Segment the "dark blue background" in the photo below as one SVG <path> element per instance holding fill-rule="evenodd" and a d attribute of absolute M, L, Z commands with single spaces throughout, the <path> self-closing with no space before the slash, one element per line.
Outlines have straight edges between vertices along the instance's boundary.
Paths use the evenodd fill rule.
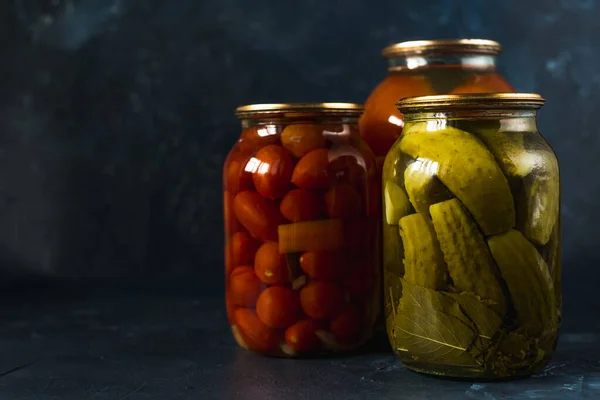
<path fill-rule="evenodd" d="M 563 253 L 567 302 L 597 306 L 600 302 L 586 298 L 594 295 L 598 282 L 598 240 L 600 185 L 598 177 L 600 146 L 597 133 L 600 77 L 600 4 L 594 0 L 500 1 L 323 1 L 309 0 L 301 2 L 222 0 L 14 0 L 0 4 L 0 255 L 3 268 L 11 273 L 70 278 L 127 277 L 191 277 L 220 291 L 222 272 L 221 166 L 240 129 L 232 110 L 244 103 L 292 101 L 364 101 L 374 86 L 384 77 L 386 65 L 379 52 L 387 44 L 410 39 L 476 37 L 499 40 L 505 47 L 499 69 L 518 90 L 539 92 L 549 99 L 540 116 L 541 130 L 560 156 L 562 178 L 564 247 Z"/>

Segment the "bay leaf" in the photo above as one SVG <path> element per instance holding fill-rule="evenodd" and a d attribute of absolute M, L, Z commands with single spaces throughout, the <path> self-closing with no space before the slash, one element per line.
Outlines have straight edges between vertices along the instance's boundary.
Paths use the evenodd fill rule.
<path fill-rule="evenodd" d="M 444 293 L 444 296 L 448 296 L 458 303 L 463 312 L 476 328 L 480 336 L 486 339 L 490 339 L 498 332 L 502 325 L 503 321 L 501 317 L 482 300 L 473 293 L 464 292 L 459 294 L 449 293 Z"/>
<path fill-rule="evenodd" d="M 439 292 L 411 284 L 402 279 L 402 295 L 394 322 L 392 343 L 396 345 L 398 351 L 405 351 L 414 359 L 423 362 L 461 366 L 478 366 L 478 362 L 471 353 L 471 348 L 478 336 L 474 329 L 464 322 L 465 316 L 460 308 L 459 304 L 450 297 L 445 296 Z"/>

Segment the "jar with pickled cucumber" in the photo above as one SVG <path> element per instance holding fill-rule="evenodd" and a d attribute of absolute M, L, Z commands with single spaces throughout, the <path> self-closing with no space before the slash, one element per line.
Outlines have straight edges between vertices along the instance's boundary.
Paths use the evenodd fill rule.
<path fill-rule="evenodd" d="M 264 104 L 239 107 L 235 112 L 243 124 L 241 136 L 228 155 L 224 167 L 225 259 L 227 314 L 234 338 L 240 346 L 265 355 L 295 357 L 306 357 L 352 350 L 364 343 L 370 336 L 381 305 L 381 274 L 376 245 L 380 229 L 380 181 L 376 179 L 376 168 L 374 155 L 358 133 L 357 119 L 363 110 L 361 105 L 345 103 L 309 103 L 305 104 Z"/>
<path fill-rule="evenodd" d="M 404 97 L 442 94 L 514 92 L 513 88 L 496 70 L 496 59 L 502 50 L 501 45 L 495 41 L 480 39 L 451 39 L 449 40 L 425 40 L 404 42 L 391 45 L 385 48 L 382 53 L 388 63 L 387 75 L 371 93 L 365 104 L 365 111 L 359 122 L 361 134 L 374 152 L 380 169 L 388 151 L 402 132 L 403 124 L 402 115 L 395 106 L 396 102 Z"/>
<path fill-rule="evenodd" d="M 405 119 L 404 132 L 387 155 L 383 169 L 383 196 L 384 298 L 387 333 L 394 352 L 413 371 L 460 378 L 502 379 L 532 374 L 544 367 L 553 354 L 561 321 L 560 198 L 558 162 L 552 149 L 537 130 L 537 111 L 545 101 L 536 94 L 509 93 L 505 94 L 472 94 L 404 98 L 397 104 Z"/>

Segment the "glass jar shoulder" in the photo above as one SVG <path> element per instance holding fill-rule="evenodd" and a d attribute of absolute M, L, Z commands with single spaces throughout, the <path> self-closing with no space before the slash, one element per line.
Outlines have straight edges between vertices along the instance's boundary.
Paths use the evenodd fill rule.
<path fill-rule="evenodd" d="M 378 157 L 384 157 L 387 152 L 395 141 L 401 135 L 403 125 L 402 114 L 394 107 L 397 101 L 405 97 L 445 94 L 509 92 L 515 92 L 514 88 L 498 73 L 494 67 L 484 68 L 471 67 L 458 64 L 456 65 L 434 65 L 412 69 L 389 70 L 386 76 L 371 93 L 365 103 L 365 113 L 361 116 L 359 125 L 361 133 Z"/>
<path fill-rule="evenodd" d="M 393 96 L 392 100 L 394 105 L 400 98 L 421 95 L 433 95 L 437 93 L 431 86 L 424 72 L 418 71 L 403 70 L 401 71 L 389 71 L 382 81 L 377 85 L 365 103 L 366 108 L 378 99 Z"/>
<path fill-rule="evenodd" d="M 440 94 L 490 93 L 504 93 L 515 92 L 514 88 L 495 67 L 483 67 L 455 64 L 425 66 L 412 70 L 408 69 L 390 70 L 386 77 L 376 88 L 373 93 L 395 89 L 397 93 L 405 97 L 421 95 Z"/>

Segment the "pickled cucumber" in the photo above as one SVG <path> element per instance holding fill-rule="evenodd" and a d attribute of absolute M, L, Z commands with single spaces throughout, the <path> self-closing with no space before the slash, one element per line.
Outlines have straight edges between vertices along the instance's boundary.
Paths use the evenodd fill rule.
<path fill-rule="evenodd" d="M 399 145 L 402 151 L 416 159 L 421 158 L 428 159 L 436 163 L 430 168 L 437 171 L 437 175 L 444 185 L 464 204 L 480 227 L 487 236 L 508 231 L 515 226 L 515 211 L 513 197 L 506 178 L 502 172 L 493 156 L 481 142 L 472 135 L 459 129 L 448 127 L 441 129 L 434 128 L 430 130 L 419 130 L 409 129 L 404 133 Z"/>
<path fill-rule="evenodd" d="M 444 201 L 452 198 L 453 196 L 446 186 L 440 181 L 436 175 L 437 171 L 437 163 L 427 159 L 417 159 L 406 168 L 404 175 L 404 184 L 411 204 L 418 213 L 429 214 L 429 206 L 438 202 Z"/>
<path fill-rule="evenodd" d="M 549 268 L 555 288 L 555 298 L 559 315 L 560 317 L 562 310 L 562 251 L 560 243 L 561 239 L 561 225 L 559 221 L 556 225 L 547 245 L 548 251 Z"/>
<path fill-rule="evenodd" d="M 400 219 L 411 212 L 412 208 L 408 198 L 403 189 L 391 181 L 388 181 L 385 186 L 384 191 L 384 199 L 386 222 L 390 225 L 398 225 Z"/>
<path fill-rule="evenodd" d="M 495 263 L 485 241 L 474 222 L 458 199 L 452 199 L 444 202 L 435 204 L 430 207 L 430 212 L 435 230 L 446 262 L 450 277 L 458 291 L 472 293 L 479 297 L 501 316 L 504 316 L 506 309 L 506 299 L 503 292 Z"/>
<path fill-rule="evenodd" d="M 454 120 L 452 126 L 465 131 L 478 135 L 493 135 L 499 132 L 502 126 L 501 122 L 497 119 L 480 119 L 474 120 L 464 119 Z"/>
<path fill-rule="evenodd" d="M 506 233 L 494 236 L 488 239 L 488 245 L 500 271 L 502 277 L 506 283 L 516 314 L 517 322 L 524 328 L 526 333 L 538 338 L 545 330 L 556 330 L 557 310 L 555 299 L 554 285 L 546 263 L 539 254 L 535 247 L 518 231 L 514 229 Z"/>
<path fill-rule="evenodd" d="M 383 262 L 384 270 L 389 271 L 395 274 L 399 277 L 404 274 L 403 260 L 404 256 L 404 250 L 398 226 L 383 224 Z"/>
<path fill-rule="evenodd" d="M 423 214 L 417 213 L 405 217 L 400 220 L 400 234 L 404 247 L 404 267 L 405 271 L 404 278 L 409 283 L 427 288 L 439 290 L 444 289 L 447 279 L 447 268 L 437 239 L 432 224 Z"/>
<path fill-rule="evenodd" d="M 542 245 L 548 242 L 551 233 L 558 216 L 559 200 L 559 178 L 558 165 L 555 157 L 545 143 L 534 143 L 532 135 L 519 132 L 499 132 L 493 133 L 480 130 L 477 135 L 495 157 L 500 167 L 507 177 L 515 193 L 516 209 L 516 227 L 523 232 L 527 238 L 538 244 Z M 527 151 L 525 144 L 525 140 L 531 137 L 532 145 L 537 145 L 535 150 Z"/>
<path fill-rule="evenodd" d="M 523 190 L 520 196 L 517 196 L 517 228 L 523 232 L 525 236 L 535 243 L 542 245 L 546 244 L 549 240 L 553 229 L 558 219 L 560 202 L 559 173 L 557 161 L 553 154 L 546 152 L 537 152 L 537 162 L 533 173 L 524 179 L 523 184 Z"/>
<path fill-rule="evenodd" d="M 484 143 L 496 159 L 500 167 L 507 177 L 517 177 L 521 178 L 527 176 L 534 170 L 535 164 L 535 156 L 525 150 L 523 133 L 518 133 L 498 132 L 493 134 L 483 133 L 476 136 Z"/>

